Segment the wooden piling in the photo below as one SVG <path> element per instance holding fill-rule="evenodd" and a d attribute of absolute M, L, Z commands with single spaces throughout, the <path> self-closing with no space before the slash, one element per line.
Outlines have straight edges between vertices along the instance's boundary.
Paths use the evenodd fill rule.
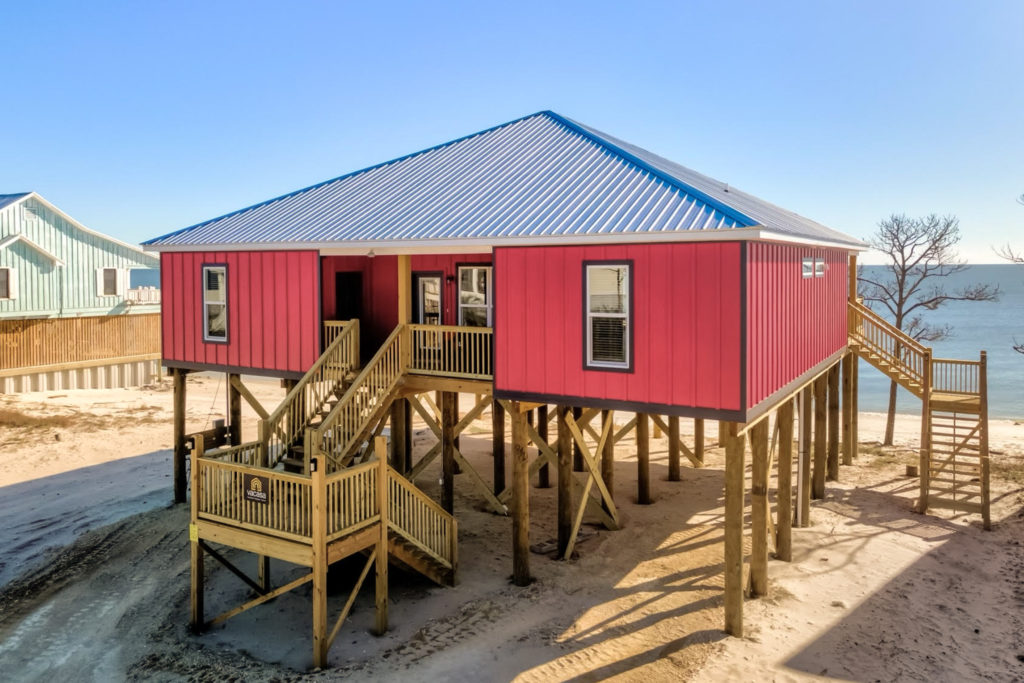
<path fill-rule="evenodd" d="M 605 440 L 603 451 L 601 454 L 601 476 L 606 488 L 612 499 L 614 499 L 614 437 L 614 411 L 610 410 L 602 410 L 601 415 L 602 432 L 606 429 L 612 430 L 612 435 Z M 608 511 L 608 505 L 604 501 L 602 504 L 606 511 Z M 607 426 L 610 421 L 611 426 Z"/>
<path fill-rule="evenodd" d="M 853 382 L 852 373 L 856 357 L 852 352 L 848 352 L 843 356 L 842 363 L 841 400 L 842 422 L 841 431 L 842 449 L 842 464 L 848 466 L 853 464 L 852 430 L 853 426 L 852 416 L 853 406 L 852 400 Z"/>
<path fill-rule="evenodd" d="M 408 408 L 407 400 L 397 399 L 392 402 L 390 414 L 391 438 L 391 465 L 398 471 L 404 474 L 409 457 L 406 451 L 407 438 L 406 431 L 407 424 L 406 415 Z"/>
<path fill-rule="evenodd" d="M 328 568 L 326 522 L 326 489 L 325 476 L 326 464 L 320 456 L 311 461 L 311 490 L 312 512 L 311 520 L 312 530 L 311 534 L 312 610 L 313 650 L 314 668 L 324 668 L 327 663 L 327 572 Z"/>
<path fill-rule="evenodd" d="M 781 560 L 788 562 L 792 560 L 792 536 L 793 508 L 792 477 L 794 424 L 793 426 L 794 409 L 793 400 L 789 399 L 780 406 L 777 413 L 777 419 L 779 427 L 778 440 L 778 480 L 776 536 L 776 556 Z"/>
<path fill-rule="evenodd" d="M 578 445 L 573 442 L 573 471 L 578 472 L 584 472 L 584 467 L 583 460 L 581 451 Z M 582 407 L 572 407 L 572 415 L 578 426 L 583 412 Z M 582 425 L 579 426 L 582 430 Z"/>
<path fill-rule="evenodd" d="M 752 464 L 751 509 L 751 556 L 750 597 L 766 596 L 768 585 L 767 571 L 768 565 L 768 541 L 767 537 L 769 508 L 767 494 L 769 473 L 768 466 L 768 419 L 763 419 L 750 430 Z"/>
<path fill-rule="evenodd" d="M 649 428 L 650 422 L 647 414 L 637 412 L 636 417 L 637 479 L 637 503 L 643 505 L 651 504 L 652 500 L 650 487 L 649 438 Z"/>
<path fill-rule="evenodd" d="M 536 424 L 538 435 L 545 443 L 548 443 L 549 434 L 548 423 L 548 405 L 543 405 L 536 408 L 537 419 Z M 539 468 L 538 475 L 538 488 L 551 488 L 550 475 L 550 469 L 548 465 L 544 464 Z"/>
<path fill-rule="evenodd" d="M 556 406 L 557 432 L 557 531 L 558 557 L 563 557 L 570 542 L 573 522 L 572 515 L 573 510 L 572 499 L 572 483 L 573 479 L 572 464 L 573 439 L 569 428 L 567 418 L 571 410 L 570 406 Z"/>
<path fill-rule="evenodd" d="M 454 392 L 442 392 L 441 404 L 442 420 L 441 430 L 442 434 L 442 507 L 451 515 L 454 511 L 454 485 L 455 463 L 454 453 L 456 448 L 454 432 L 458 419 L 457 406 Z"/>
<path fill-rule="evenodd" d="M 838 362 L 830 368 L 827 374 L 827 425 L 827 480 L 832 481 L 839 481 L 839 382 L 840 376 Z"/>
<path fill-rule="evenodd" d="M 811 457 L 813 398 L 812 386 L 807 386 L 802 391 L 800 397 L 800 449 L 799 453 L 800 463 L 799 500 L 799 520 L 801 528 L 810 526 L 810 507 L 812 474 Z"/>
<path fill-rule="evenodd" d="M 739 426 L 735 423 L 726 423 L 725 445 L 726 449 L 725 478 L 725 527 L 724 550 L 724 578 L 725 632 L 736 637 L 743 637 L 743 528 L 744 506 L 744 438 L 738 434 Z"/>
<path fill-rule="evenodd" d="M 388 533 L 390 513 L 389 509 L 388 478 L 389 474 L 386 453 L 386 440 L 382 437 L 375 437 L 375 449 L 378 460 L 377 485 L 377 495 L 380 518 L 379 528 L 380 532 L 376 548 L 375 567 L 376 572 L 375 591 L 375 634 L 379 636 L 386 634 L 388 626 Z"/>
<path fill-rule="evenodd" d="M 813 448 L 813 467 L 811 496 L 815 499 L 823 499 L 825 494 L 826 461 L 827 421 L 827 377 L 823 375 L 814 381 L 814 425 Z"/>
<path fill-rule="evenodd" d="M 506 489 L 505 458 L 505 411 L 503 405 L 495 398 L 492 402 L 492 446 L 494 494 L 498 495 Z"/>
<path fill-rule="evenodd" d="M 230 444 L 234 446 L 240 445 L 242 440 L 241 394 L 235 385 L 235 382 L 240 382 L 240 374 L 227 373 L 228 420 L 228 424 Z"/>
<path fill-rule="evenodd" d="M 190 626 L 193 633 L 198 633 L 202 631 L 204 624 L 204 586 L 205 582 L 204 561 L 204 552 L 200 543 L 197 526 L 198 522 L 199 499 L 198 495 L 192 495 L 190 507 L 190 524 L 189 528 L 191 581 L 190 586 Z M 191 489 L 194 494 L 199 490 L 199 472 L 197 460 L 201 456 L 203 448 L 203 437 L 197 434 L 191 456 L 190 468 L 191 478 Z M 175 384 L 178 377 L 175 373 Z"/>
<path fill-rule="evenodd" d="M 185 463 L 188 456 L 185 441 L 186 383 L 186 377 L 187 371 L 179 368 L 172 369 L 173 381 L 173 477 L 174 503 L 184 503 L 186 499 L 186 480 Z"/>
<path fill-rule="evenodd" d="M 705 420 L 697 417 L 694 421 L 694 454 L 697 460 L 702 464 L 704 463 L 705 441 Z"/>
<path fill-rule="evenodd" d="M 529 525 L 529 467 L 527 449 L 527 432 L 525 415 L 521 412 L 519 403 L 514 401 L 511 405 L 513 500 L 513 583 L 518 586 L 525 586 L 533 581 L 530 574 Z"/>
<path fill-rule="evenodd" d="M 668 480 L 676 482 L 681 480 L 680 469 L 680 429 L 679 418 L 676 416 L 669 416 L 668 421 L 669 432 L 668 437 Z"/>

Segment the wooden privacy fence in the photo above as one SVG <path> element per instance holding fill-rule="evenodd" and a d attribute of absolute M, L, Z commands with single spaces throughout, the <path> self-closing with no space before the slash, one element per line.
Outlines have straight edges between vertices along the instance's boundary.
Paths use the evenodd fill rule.
<path fill-rule="evenodd" d="M 18 320 L 0 320 L 0 371 L 22 368 L 37 368 L 45 366 L 59 366 L 148 355 L 157 358 L 161 350 L 160 313 L 145 314 Z"/>

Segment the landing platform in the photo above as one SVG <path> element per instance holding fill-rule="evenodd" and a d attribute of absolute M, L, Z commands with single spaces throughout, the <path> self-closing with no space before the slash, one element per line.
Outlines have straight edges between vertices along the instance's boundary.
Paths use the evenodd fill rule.
<path fill-rule="evenodd" d="M 930 406 L 933 411 L 940 411 L 979 414 L 981 405 L 980 395 L 974 394 L 947 393 L 932 392 Z"/>

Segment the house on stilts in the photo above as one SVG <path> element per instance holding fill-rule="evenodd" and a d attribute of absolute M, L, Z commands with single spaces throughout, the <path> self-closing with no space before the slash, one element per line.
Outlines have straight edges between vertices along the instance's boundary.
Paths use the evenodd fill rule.
<path fill-rule="evenodd" d="M 742 635 L 743 565 L 749 560 L 751 596 L 766 592 L 770 514 L 767 495 L 772 460 L 778 464 L 778 507 L 771 538 L 780 559 L 789 560 L 792 523 L 807 525 L 811 502 L 856 454 L 858 356 L 923 399 L 920 508 L 951 503 L 988 514 L 985 361 L 940 360 L 856 301 L 856 255 L 863 243 L 560 115 L 542 112 L 362 170 L 151 240 L 145 248 L 160 252 L 163 297 L 162 358 L 175 377 L 175 492 L 185 501 L 187 456 L 191 458 L 192 625 L 203 628 L 203 558 L 222 544 L 257 554 L 258 577 L 245 579 L 260 596 L 212 620 L 216 623 L 306 582 L 313 582 L 313 663 L 321 667 L 352 599 L 330 628 L 324 587 L 329 564 L 364 550 L 369 554 L 357 587 L 375 567 L 378 631 L 386 630 L 388 559 L 404 563 L 440 583 L 451 582 L 458 566 L 457 522 L 453 514 L 453 472 L 459 466 L 496 512 L 512 514 L 513 580 L 523 586 L 530 581 L 529 496 L 531 476 L 558 486 L 558 553 L 569 558 L 585 513 L 614 530 L 620 523 L 610 483 L 616 443 L 628 428 L 636 431 L 638 501 L 649 502 L 649 432 L 652 424 L 669 435 L 669 479 L 679 480 L 680 456 L 702 465 L 705 420 L 716 420 L 725 450 L 725 631 Z M 220 371 L 230 375 L 228 429 L 187 435 L 184 428 L 186 372 Z M 457 435 L 489 408 L 493 419 L 494 469 L 489 481 L 460 455 Z M 240 379 L 244 373 L 280 377 L 290 391 L 273 411 L 262 409 Z M 409 442 L 412 413 L 420 414 L 439 441 L 415 463 Z M 272 588 L 267 563 L 269 556 L 308 567 L 310 572 L 294 582 Z M 415 485 L 415 478 L 438 456 L 442 462 L 442 501 L 433 501 Z M 743 557 L 746 454 L 752 463 L 751 553 Z M 258 434 L 242 435 L 239 415 L 243 398 L 261 414 Z M 692 446 L 679 439 L 679 419 L 696 421 Z M 511 423 L 510 477 L 505 460 L 506 421 Z M 621 431 L 615 428 L 614 414 L 636 414 Z M 460 412 L 458 394 L 478 397 Z"/>

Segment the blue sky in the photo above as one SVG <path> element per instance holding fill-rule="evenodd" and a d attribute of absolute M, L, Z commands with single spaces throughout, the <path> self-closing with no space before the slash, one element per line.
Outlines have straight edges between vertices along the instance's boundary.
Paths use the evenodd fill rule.
<path fill-rule="evenodd" d="M 961 218 L 963 255 L 975 262 L 995 262 L 990 246 L 1011 241 L 1024 250 L 1024 208 L 1014 201 L 1024 190 L 1024 10 L 1023 2 L 780 2 L 478 3 L 210 2 L 26 3 L 4 8 L 0 52 L 5 94 L 0 119 L 6 142 L 0 192 L 35 190 L 88 226 L 134 243 L 338 175 L 545 108 L 557 111 L 849 234 L 865 238 L 888 213 L 953 213 Z"/>

